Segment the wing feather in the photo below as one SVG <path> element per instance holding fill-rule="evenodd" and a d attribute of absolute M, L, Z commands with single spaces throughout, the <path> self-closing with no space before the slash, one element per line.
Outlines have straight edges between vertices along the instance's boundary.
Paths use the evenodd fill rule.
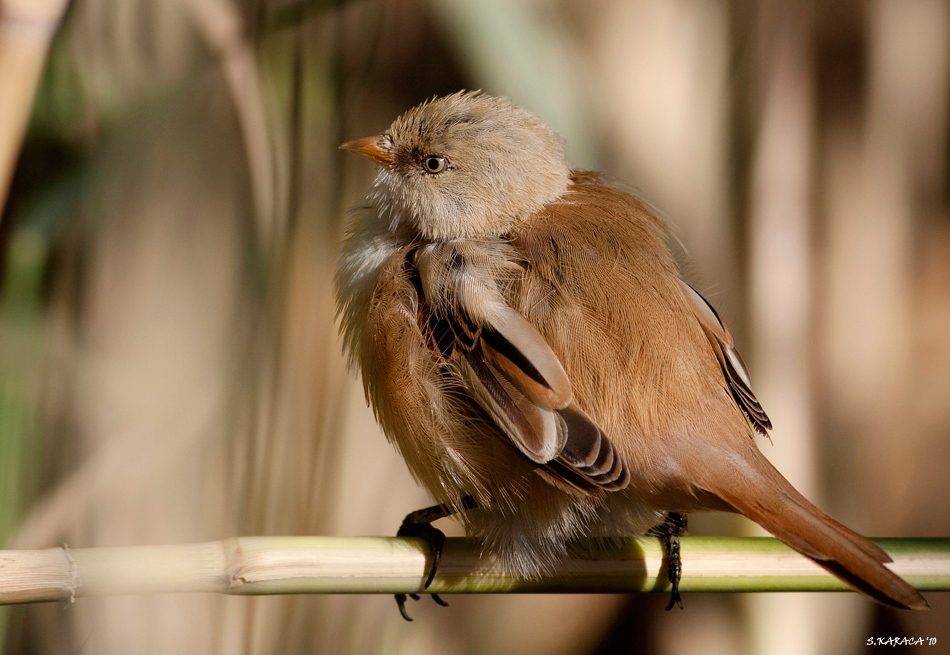
<path fill-rule="evenodd" d="M 574 403 L 570 380 L 560 360 L 537 328 L 503 300 L 492 274 L 503 266 L 484 266 L 485 255 L 476 251 L 471 242 L 428 247 L 416 260 L 420 274 L 420 289 L 430 307 L 428 325 L 433 342 L 446 358 L 457 362 L 472 396 L 487 412 L 519 451 L 561 482 L 584 492 L 599 488 L 610 490 L 622 489 L 630 482 L 630 472 L 617 449 L 600 427 Z"/>
<path fill-rule="evenodd" d="M 681 282 L 684 292 L 690 300 L 696 316 L 714 351 L 734 399 L 749 421 L 755 431 L 764 437 L 772 427 L 771 422 L 752 391 L 749 373 L 739 353 L 734 346 L 733 338 L 727 327 L 709 302 L 687 283 Z"/>

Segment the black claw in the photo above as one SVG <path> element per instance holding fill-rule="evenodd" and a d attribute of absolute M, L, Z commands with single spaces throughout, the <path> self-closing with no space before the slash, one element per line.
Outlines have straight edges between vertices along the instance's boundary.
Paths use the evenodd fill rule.
<path fill-rule="evenodd" d="M 430 523 L 455 513 L 446 505 L 437 505 L 412 512 L 406 516 L 397 533 L 397 537 L 416 537 L 421 538 L 428 542 L 431 561 L 428 573 L 423 588 L 427 590 L 433 581 L 440 563 L 444 545 L 446 539 L 444 533 Z M 405 606 L 408 597 L 419 601 L 419 596 L 415 594 L 394 594 L 401 616 L 408 621 L 413 621 L 408 615 Z M 474 509 L 477 504 L 472 496 L 465 496 L 461 501 L 462 507 L 467 510 Z M 431 596 L 436 603 L 442 606 L 449 605 L 434 592 Z"/>
<path fill-rule="evenodd" d="M 402 617 L 408 622 L 412 622 L 413 620 L 408 614 L 405 606 L 407 598 L 407 594 L 400 594 L 394 594 L 396 600 L 399 611 Z"/>
<path fill-rule="evenodd" d="M 682 514 L 672 512 L 667 515 L 664 523 L 651 529 L 650 534 L 661 539 L 666 555 L 667 576 L 671 586 L 671 593 L 669 602 L 665 611 L 669 611 L 675 606 L 684 609 L 679 590 L 679 586 L 682 573 L 682 564 L 680 554 L 680 535 L 687 530 L 687 516 Z"/>
<path fill-rule="evenodd" d="M 424 584 L 424 589 L 428 589 L 434 579 L 437 570 L 440 563 L 446 537 L 442 531 L 427 525 L 427 541 L 429 542 L 431 559 L 431 566 Z"/>
<path fill-rule="evenodd" d="M 678 589 L 679 585 L 678 581 L 672 584 L 672 588 L 670 596 L 670 600 L 665 608 L 666 611 L 670 611 L 674 606 L 678 606 L 681 610 L 684 609 L 680 594 Z"/>

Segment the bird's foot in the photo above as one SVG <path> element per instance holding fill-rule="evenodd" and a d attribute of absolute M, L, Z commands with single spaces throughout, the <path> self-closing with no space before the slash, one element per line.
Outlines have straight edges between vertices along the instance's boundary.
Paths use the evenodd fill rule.
<path fill-rule="evenodd" d="M 669 602 L 665 609 L 669 611 L 675 606 L 684 609 L 679 591 L 679 587 L 682 571 L 682 564 L 680 556 L 680 537 L 687 529 L 687 518 L 685 514 L 670 512 L 663 523 L 651 529 L 648 534 L 658 537 L 662 542 L 666 556 L 667 577 L 671 585 L 671 593 Z"/>
<path fill-rule="evenodd" d="M 435 577 L 441 558 L 446 537 L 444 533 L 430 524 L 435 521 L 455 513 L 452 509 L 444 505 L 437 505 L 415 511 L 406 516 L 397 532 L 397 537 L 415 537 L 424 539 L 428 543 L 430 556 L 429 570 L 423 588 L 428 589 Z M 395 599 L 400 613 L 405 620 L 412 621 L 406 610 L 406 602 L 408 598 L 418 601 L 420 597 L 416 594 L 401 594 L 395 594 Z M 473 496 L 465 496 L 461 502 L 463 509 L 468 510 L 477 507 Z M 448 607 L 448 603 L 441 599 L 438 594 L 432 593 L 431 597 L 437 604 Z"/>

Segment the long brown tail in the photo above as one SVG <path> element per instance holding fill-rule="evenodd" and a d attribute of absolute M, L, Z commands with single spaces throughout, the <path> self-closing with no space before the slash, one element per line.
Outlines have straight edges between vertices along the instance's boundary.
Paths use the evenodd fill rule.
<path fill-rule="evenodd" d="M 734 469 L 724 476 L 717 476 L 723 485 L 712 479 L 704 487 L 794 549 L 812 560 L 859 591 L 886 605 L 902 609 L 922 610 L 930 608 L 920 592 L 883 565 L 892 560 L 883 550 L 865 538 L 831 518 L 803 497 L 756 449 L 745 462 L 730 462 L 740 470 Z"/>

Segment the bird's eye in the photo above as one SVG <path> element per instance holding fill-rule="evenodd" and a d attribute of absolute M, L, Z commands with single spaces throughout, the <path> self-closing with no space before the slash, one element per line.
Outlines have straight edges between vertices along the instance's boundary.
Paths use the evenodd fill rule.
<path fill-rule="evenodd" d="M 424 171 L 429 174 L 437 174 L 443 172 L 448 166 L 448 160 L 443 156 L 431 155 L 424 158 L 422 162 Z"/>

